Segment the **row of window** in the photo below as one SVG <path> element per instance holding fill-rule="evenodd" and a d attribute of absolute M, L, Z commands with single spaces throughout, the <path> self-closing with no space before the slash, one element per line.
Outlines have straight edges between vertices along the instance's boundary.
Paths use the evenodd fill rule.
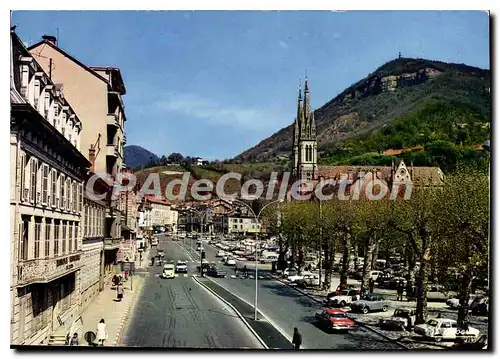
<path fill-rule="evenodd" d="M 52 258 L 61 256 L 75 252 L 79 250 L 78 236 L 79 226 L 78 222 L 47 218 L 43 224 L 42 217 L 22 216 L 22 220 L 19 225 L 20 241 L 20 254 L 19 258 L 22 260 L 27 260 L 43 258 Z"/>
<path fill-rule="evenodd" d="M 38 74 L 42 73 L 42 77 L 49 77 L 41 71 L 37 72 L 27 64 L 23 64 L 21 71 L 21 93 L 36 110 L 50 123 L 73 145 L 78 149 L 79 148 L 80 122 L 67 104 L 62 95 L 62 89 L 54 89 L 54 86 L 49 83 L 47 79 L 43 80 Z"/>
<path fill-rule="evenodd" d="M 41 205 L 77 213 L 81 213 L 83 200 L 83 185 L 67 176 L 50 167 L 33 156 L 24 153 L 21 157 L 21 201 L 37 205 Z"/>
<path fill-rule="evenodd" d="M 305 160 L 306 162 L 310 162 L 313 161 L 313 146 L 311 145 L 306 145 L 305 148 Z"/>
<path fill-rule="evenodd" d="M 105 209 L 101 207 L 92 205 L 85 204 L 84 208 L 83 225 L 84 230 L 83 237 L 95 237 L 104 236 Z"/>

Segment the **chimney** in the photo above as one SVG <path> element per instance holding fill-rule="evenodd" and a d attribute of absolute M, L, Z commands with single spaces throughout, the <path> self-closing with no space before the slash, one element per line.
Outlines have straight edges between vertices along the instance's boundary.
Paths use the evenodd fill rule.
<path fill-rule="evenodd" d="M 91 163 L 90 172 L 94 173 L 95 171 L 95 147 L 94 149 L 92 145 L 89 149 L 89 162 Z"/>
<path fill-rule="evenodd" d="M 42 39 L 49 42 L 55 46 L 57 46 L 57 38 L 55 36 L 49 35 L 44 35 L 43 34 Z"/>

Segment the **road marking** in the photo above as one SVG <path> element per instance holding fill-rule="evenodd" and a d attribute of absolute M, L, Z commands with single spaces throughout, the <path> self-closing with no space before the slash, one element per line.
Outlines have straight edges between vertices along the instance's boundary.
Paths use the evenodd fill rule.
<path fill-rule="evenodd" d="M 262 311 L 258 310 L 262 317 L 266 320 L 281 334 L 291 343 L 292 343 L 292 337 L 288 334 L 281 328 L 267 317 Z M 255 306 L 239 296 L 233 291 L 232 290 L 225 287 L 214 281 L 210 278 L 207 278 L 216 284 L 222 287 L 228 291 L 236 297 L 247 304 L 253 308 L 255 308 Z"/>
<path fill-rule="evenodd" d="M 207 286 L 200 282 L 199 281 L 198 279 L 193 277 L 193 281 L 194 280 L 201 286 L 208 291 L 213 295 L 224 303 L 234 311 L 242 321 L 245 325 L 256 338 L 264 348 L 265 349 L 269 349 L 268 345 L 264 342 L 262 338 L 258 335 L 248 322 L 238 310 L 230 303 L 211 289 Z"/>

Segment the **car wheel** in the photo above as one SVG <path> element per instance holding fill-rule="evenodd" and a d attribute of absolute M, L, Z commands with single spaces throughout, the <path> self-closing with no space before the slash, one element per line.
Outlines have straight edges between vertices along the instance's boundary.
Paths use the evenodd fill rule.
<path fill-rule="evenodd" d="M 340 303 L 340 307 L 342 308 L 346 306 L 346 302 L 345 301 L 341 301 Z"/>
<path fill-rule="evenodd" d="M 434 339 L 436 343 L 437 341 L 438 343 L 442 341 L 442 337 L 438 335 L 437 336 L 436 335 Z"/>
<path fill-rule="evenodd" d="M 364 307 L 362 310 L 362 313 L 365 314 L 369 313 L 369 308 L 368 307 Z"/>
<path fill-rule="evenodd" d="M 388 306 L 386 305 L 382 307 L 382 311 L 385 312 L 388 310 Z"/>

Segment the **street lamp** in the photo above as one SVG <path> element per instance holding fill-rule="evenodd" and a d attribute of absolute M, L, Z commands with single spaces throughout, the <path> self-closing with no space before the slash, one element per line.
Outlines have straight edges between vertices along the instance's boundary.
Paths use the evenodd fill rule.
<path fill-rule="evenodd" d="M 259 245 L 258 238 L 258 234 L 256 231 L 255 260 L 255 291 L 254 314 L 254 320 L 257 321 L 258 319 L 258 311 L 257 307 L 258 301 L 258 251 Z M 253 209 L 246 203 L 235 199 L 234 202 L 240 203 L 248 208 L 254 216 L 258 226 L 259 224 L 259 220 L 260 216 L 265 208 L 272 204 L 279 203 L 283 202 L 283 199 L 276 200 L 268 203 L 264 205 L 257 215 L 255 213 Z"/>

